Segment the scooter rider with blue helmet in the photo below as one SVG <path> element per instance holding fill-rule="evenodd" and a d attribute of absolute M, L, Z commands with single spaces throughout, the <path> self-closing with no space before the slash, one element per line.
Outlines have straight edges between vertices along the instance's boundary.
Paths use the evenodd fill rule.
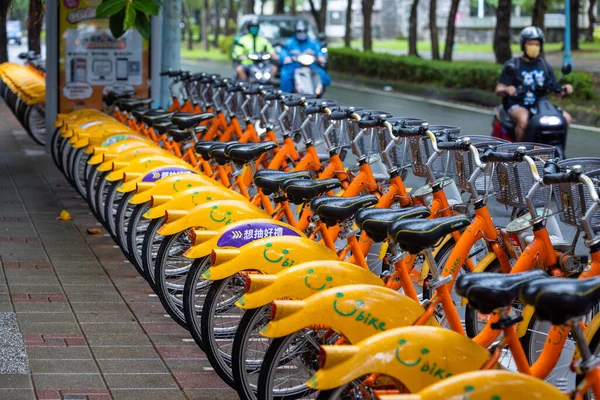
<path fill-rule="evenodd" d="M 296 24 L 295 31 L 295 36 L 286 40 L 280 51 L 280 58 L 283 62 L 280 77 L 280 87 L 283 92 L 291 93 L 294 92 L 294 73 L 297 68 L 302 66 L 298 63 L 293 61 L 292 56 L 293 53 L 303 53 L 312 51 L 320 64 L 324 64 L 326 59 L 319 41 L 312 39 L 308 36 L 308 27 L 304 21 L 300 21 Z M 319 73 L 323 86 L 328 86 L 332 83 L 330 77 L 322 67 L 314 63 L 311 67 Z"/>

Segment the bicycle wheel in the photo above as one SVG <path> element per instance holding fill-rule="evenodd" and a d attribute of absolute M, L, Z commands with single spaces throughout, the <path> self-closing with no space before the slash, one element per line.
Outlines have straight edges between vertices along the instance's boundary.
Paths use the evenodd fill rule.
<path fill-rule="evenodd" d="M 76 149 L 70 159 L 71 164 L 70 167 L 72 174 L 74 186 L 77 191 L 83 198 L 87 198 L 86 186 L 85 182 L 87 162 L 89 159 L 89 155 L 84 153 L 84 149 Z"/>
<path fill-rule="evenodd" d="M 363 376 L 339 387 L 333 389 L 320 391 L 316 400 L 373 400 L 377 399 L 376 395 L 372 392 L 371 388 L 364 385 L 363 382 L 368 376 Z"/>
<path fill-rule="evenodd" d="M 210 257 L 206 257 L 195 259 L 187 275 L 183 295 L 183 310 L 187 327 L 198 346 L 204 351 L 201 335 L 200 319 L 206 295 L 213 282 L 204 279 L 202 276 L 210 266 Z"/>
<path fill-rule="evenodd" d="M 149 225 L 147 230 L 144 236 L 142 248 L 142 266 L 145 274 L 148 278 L 148 281 L 153 289 L 156 291 L 154 281 L 154 265 L 156 257 L 162 242 L 165 237 L 157 233 L 158 229 L 164 224 L 164 217 L 152 220 Z"/>
<path fill-rule="evenodd" d="M 127 247 L 131 256 L 131 260 L 134 266 L 144 279 L 149 280 L 143 267 L 142 252 L 144 236 L 151 222 L 152 221 L 143 217 L 144 213 L 149 210 L 150 206 L 149 202 L 137 205 L 136 205 L 129 219 L 127 231 Z"/>
<path fill-rule="evenodd" d="M 132 256 L 127 246 L 127 231 L 129 224 L 129 220 L 136 205 L 129 204 L 129 200 L 134 196 L 135 192 L 133 191 L 124 194 L 120 199 L 115 217 L 115 234 L 117 243 L 129 261 L 133 264 Z"/>
<path fill-rule="evenodd" d="M 282 400 L 289 400 L 311 398 L 316 398 L 318 392 L 306 386 L 305 382 L 309 380 L 318 368 L 318 356 L 320 345 L 329 343 L 335 335 L 329 337 L 329 331 L 323 330 L 316 331 L 311 329 L 305 329 L 290 335 L 274 339 L 266 352 L 259 376 L 257 398 L 263 400 L 277 399 Z"/>
<path fill-rule="evenodd" d="M 69 142 L 69 139 L 64 139 L 62 143 L 60 150 L 61 163 L 62 167 L 62 171 L 66 178 L 70 181 L 68 159 L 69 153 L 72 148 Z"/>
<path fill-rule="evenodd" d="M 271 309 L 271 305 L 267 305 L 256 309 L 246 310 L 238 326 L 233 343 L 232 354 L 232 370 L 234 385 L 241 400 L 257 400 L 258 377 L 263 360 L 266 353 L 271 342 L 270 338 L 263 337 L 259 333 L 262 328 L 267 325 L 270 319 Z"/>
<path fill-rule="evenodd" d="M 105 178 L 108 173 L 98 171 L 95 167 L 91 169 L 86 185 L 87 201 L 90 209 L 96 219 L 100 222 L 100 216 L 96 206 L 96 193 L 101 181 Z"/>
<path fill-rule="evenodd" d="M 192 245 L 188 231 L 184 231 L 172 235 L 166 236 L 162 242 L 158 251 L 154 265 L 154 285 L 156 293 L 167 312 L 173 319 L 183 327 L 187 328 L 183 312 L 183 303 L 182 299 L 186 276 L 191 266 L 192 261 L 182 255 Z"/>
<path fill-rule="evenodd" d="M 552 371 L 544 380 L 564 392 L 570 391 L 575 389 L 577 379 L 576 375 L 570 368 L 576 346 L 575 340 L 569 332 L 568 337 L 564 345 L 558 360 Z M 533 316 L 529 322 L 526 334 L 520 339 L 524 350 L 531 366 L 538 359 L 548 338 L 548 333 L 552 329 L 561 329 L 554 327 L 549 321 L 541 321 Z M 600 305 L 596 305 L 593 309 L 584 319 L 586 326 L 600 310 Z M 592 343 L 594 339 L 599 340 L 597 333 L 592 339 L 590 348 L 595 355 L 600 349 L 597 342 L 595 346 Z"/>
<path fill-rule="evenodd" d="M 205 352 L 215 372 L 230 386 L 234 387 L 232 368 L 232 347 L 237 328 L 245 311 L 235 306 L 235 302 L 245 293 L 245 274 L 238 273 L 225 279 L 213 282 L 207 294 L 201 314 L 201 336 Z"/>
<path fill-rule="evenodd" d="M 103 225 L 106 229 L 106 223 L 104 211 L 104 200 L 108 194 L 110 188 L 111 182 L 107 181 L 106 178 L 110 172 L 104 172 L 102 178 L 103 179 L 99 179 L 96 188 L 94 201 L 98 216 L 98 219 Z"/>
<path fill-rule="evenodd" d="M 62 172 L 63 170 L 60 157 L 60 148 L 64 139 L 60 133 L 60 128 L 56 128 L 51 138 L 51 155 L 54 162 L 57 168 Z"/>
<path fill-rule="evenodd" d="M 33 139 L 36 142 L 41 145 L 45 145 L 47 140 L 46 135 L 45 116 L 45 112 L 40 104 L 36 104 L 29 107 L 25 113 L 26 129 L 29 134 Z"/>
<path fill-rule="evenodd" d="M 124 193 L 116 191 L 122 185 L 123 181 L 119 180 L 110 183 L 104 202 L 104 216 L 106 224 L 106 228 L 115 242 L 117 241 L 116 233 L 115 229 L 116 227 L 115 223 L 115 219 L 117 212 L 120 199 L 123 197 Z"/>

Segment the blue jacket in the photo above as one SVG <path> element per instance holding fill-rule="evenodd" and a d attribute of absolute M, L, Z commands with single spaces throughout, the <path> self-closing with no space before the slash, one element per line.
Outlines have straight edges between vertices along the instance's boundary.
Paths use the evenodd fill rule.
<path fill-rule="evenodd" d="M 300 42 L 294 37 L 288 39 L 283 43 L 286 48 L 282 47 L 281 48 L 279 57 L 282 61 L 285 57 L 289 57 L 294 52 L 303 53 L 308 50 L 312 50 L 317 57 L 324 56 L 320 42 L 316 40 L 309 38 L 305 42 Z"/>

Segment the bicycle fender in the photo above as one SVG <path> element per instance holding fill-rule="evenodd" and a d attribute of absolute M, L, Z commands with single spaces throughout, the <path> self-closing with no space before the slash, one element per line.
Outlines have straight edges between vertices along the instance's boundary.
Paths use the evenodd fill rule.
<path fill-rule="evenodd" d="M 530 376 L 502 370 L 486 370 L 469 372 L 445 379 L 420 391 L 416 395 L 412 395 L 410 399 L 421 400 L 458 399 L 520 399 L 549 400 L 567 400 L 568 396 L 548 383 Z M 379 400 L 398 400 L 407 399 L 406 395 L 380 395 Z"/>
<path fill-rule="evenodd" d="M 151 143 L 141 138 L 135 138 L 131 136 L 126 140 L 119 140 L 106 146 L 101 145 L 88 147 L 88 151 L 92 147 L 91 151 L 92 156 L 88 162 L 91 165 L 97 165 L 103 163 L 105 154 L 114 154 L 115 156 L 129 149 L 136 147 L 150 147 Z M 125 135 L 117 135 L 117 137 L 122 137 Z M 101 143 L 107 143 L 109 139 Z"/>
<path fill-rule="evenodd" d="M 452 239 L 452 235 L 448 233 L 442 240 L 433 250 L 433 257 L 437 256 L 437 254 L 447 242 L 451 239 Z M 426 279 L 430 270 L 430 266 L 428 261 L 425 259 L 423 262 L 422 269 L 421 267 L 420 281 L 422 281 Z"/>
<path fill-rule="evenodd" d="M 176 158 L 170 156 L 164 155 L 160 149 L 150 149 L 143 148 L 134 150 L 130 155 L 132 158 L 127 161 L 121 161 L 120 156 L 118 161 L 112 161 L 112 172 L 109 173 L 106 178 L 109 181 L 121 180 L 124 179 L 124 174 L 143 173 L 152 169 L 163 166 L 174 166 L 178 165 L 183 167 L 186 163 Z"/>
<path fill-rule="evenodd" d="M 129 139 L 124 139 L 127 140 L 142 141 L 146 143 L 154 145 L 154 143 L 145 137 L 140 135 L 131 135 L 130 132 L 123 131 L 123 132 L 118 131 L 114 131 L 100 137 L 88 137 L 89 142 L 86 146 L 85 152 L 89 154 L 94 154 L 94 147 L 99 147 L 110 138 L 118 136 L 122 136 L 126 135 L 132 137 Z"/>
<path fill-rule="evenodd" d="M 254 236 L 264 236 L 265 232 L 270 236 L 295 236 L 306 237 L 301 231 L 281 221 L 274 220 L 269 218 L 246 220 L 231 224 L 216 231 L 196 231 L 196 240 L 193 246 L 188 249 L 183 255 L 192 259 L 204 257 L 210 255 L 213 249 L 223 248 L 236 249 L 254 241 Z"/>
<path fill-rule="evenodd" d="M 490 356 L 487 350 L 461 334 L 443 328 L 426 326 L 409 326 L 393 329 L 373 335 L 352 346 L 322 346 L 321 350 L 325 355 L 324 365 L 306 382 L 309 387 L 322 390 L 334 388 L 367 374 L 375 373 L 389 376 L 404 384 L 410 392 L 414 393 L 447 378 L 463 373 L 480 370 Z"/>
<path fill-rule="evenodd" d="M 342 334 L 353 344 L 379 332 L 398 327 L 411 325 L 424 313 L 424 309 L 419 303 L 404 295 L 384 287 L 371 285 L 348 285 L 328 289 L 299 301 L 277 300 L 273 302 L 276 311 L 274 316 L 268 324 L 260 332 L 263 336 L 273 338 L 280 337 L 291 334 L 312 325 L 322 325 Z M 438 325 L 432 318 L 428 324 Z"/>
<path fill-rule="evenodd" d="M 126 193 L 134 191 L 137 187 L 137 183 L 142 182 L 155 182 L 161 179 L 172 176 L 178 176 L 190 174 L 198 174 L 198 172 L 194 170 L 193 166 L 186 163 L 186 165 L 176 166 L 166 166 L 152 169 L 144 174 L 140 173 L 138 175 L 134 174 L 126 174 L 123 185 L 118 190 L 119 192 Z"/>
<path fill-rule="evenodd" d="M 225 188 L 221 188 L 213 186 L 195 186 L 173 196 L 152 196 L 152 207 L 143 216 L 148 219 L 155 219 L 164 216 L 167 210 L 190 210 L 204 203 L 220 200 L 235 200 L 243 202 L 248 202 L 245 197 L 238 193 Z"/>
<path fill-rule="evenodd" d="M 220 280 L 245 270 L 255 270 L 265 274 L 275 274 L 282 270 L 303 262 L 319 260 L 337 260 L 337 254 L 325 246 L 305 237 L 291 236 L 273 236 L 255 240 L 238 249 L 232 248 L 214 248 L 213 265 L 201 276 L 208 280 Z"/>
<path fill-rule="evenodd" d="M 207 186 L 218 188 L 223 188 L 225 187 L 202 173 L 190 174 L 166 177 L 155 182 L 138 182 L 136 186 L 136 193 L 130 200 L 130 204 L 140 204 L 148 202 L 154 197 L 168 198 L 172 199 L 179 195 L 184 191 L 190 189 Z M 155 200 L 154 204 L 158 204 Z"/>
<path fill-rule="evenodd" d="M 210 230 L 215 230 L 232 223 L 246 219 L 263 218 L 269 217 L 264 211 L 246 201 L 232 200 L 218 200 L 203 203 L 187 211 L 183 210 L 167 210 L 165 213 L 165 223 L 157 232 L 162 235 L 172 235 L 190 228 L 194 228 L 199 227 Z"/>
<path fill-rule="evenodd" d="M 103 162 L 97 168 L 98 171 L 103 172 L 113 171 L 127 167 L 132 161 L 148 155 L 154 155 L 158 156 L 164 154 L 162 150 L 154 146 L 142 146 L 144 147 L 130 148 L 121 153 L 116 154 L 114 153 L 105 153 L 103 156 Z"/>
<path fill-rule="evenodd" d="M 327 289 L 344 285 L 361 284 L 380 286 L 384 285 L 383 281 L 371 272 L 357 265 L 343 261 L 333 260 L 331 261 L 310 261 L 285 269 L 274 275 L 249 274 L 246 279 L 250 281 L 248 290 L 238 301 L 236 305 L 243 309 L 257 308 L 268 304 L 275 300 L 284 298 L 303 299 Z"/>

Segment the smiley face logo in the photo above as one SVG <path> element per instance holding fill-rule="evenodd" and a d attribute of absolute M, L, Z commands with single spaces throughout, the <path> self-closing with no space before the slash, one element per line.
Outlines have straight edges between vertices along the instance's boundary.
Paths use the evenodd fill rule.
<path fill-rule="evenodd" d="M 198 191 L 194 191 L 194 192 L 191 198 L 192 202 L 194 205 L 198 205 L 202 203 L 204 201 L 200 200 L 196 200 L 196 196 L 200 193 Z M 210 201 L 213 199 L 210 197 L 206 197 L 205 199 L 206 201 Z M 220 221 L 215 221 L 218 222 L 222 222 Z M 215 208 L 216 206 L 212 207 Z M 231 214 L 230 212 L 229 214 Z"/>
<path fill-rule="evenodd" d="M 210 218 L 214 221 L 219 223 L 221 222 L 225 222 L 232 213 L 229 211 L 225 212 L 224 215 L 225 215 L 223 218 L 219 219 L 215 218 L 214 214 L 213 216 L 214 211 L 218 210 L 219 207 L 215 205 L 214 207 L 213 205 L 209 214 Z"/>
<path fill-rule="evenodd" d="M 320 291 L 326 288 L 328 284 L 329 284 L 329 288 L 333 287 L 329 283 L 333 280 L 333 278 L 329 275 L 325 277 L 325 283 L 318 287 L 314 287 L 309 283 L 309 279 L 310 275 L 314 273 L 314 269 L 310 268 L 307 270 L 307 274 L 304 279 L 305 286 L 312 290 L 316 291 Z"/>
<path fill-rule="evenodd" d="M 420 351 L 420 356 L 414 360 L 409 361 L 405 360 L 403 360 L 400 356 L 400 351 L 403 346 L 407 343 L 405 339 L 401 339 L 397 342 L 401 347 L 397 348 L 395 352 L 395 356 L 398 362 L 405 366 L 409 367 L 413 367 L 418 365 L 421 361 L 422 360 L 422 356 L 429 354 L 429 350 L 426 348 L 422 348 Z"/>
<path fill-rule="evenodd" d="M 333 304 L 334 311 L 340 315 L 346 317 L 350 317 L 354 315 L 358 310 L 360 308 L 364 306 L 364 301 L 360 300 L 355 301 L 356 306 L 352 311 L 348 312 L 344 312 L 339 310 L 338 305 L 337 303 L 338 299 L 342 299 L 344 297 L 344 293 L 339 292 L 335 295 L 336 299 Z"/>
<path fill-rule="evenodd" d="M 266 243 L 265 248 L 263 252 L 263 257 L 269 262 L 274 263 L 278 263 L 282 261 L 285 256 L 289 253 L 289 250 L 285 249 L 281 250 L 281 254 L 276 254 L 280 257 L 278 258 L 271 258 L 268 256 L 269 250 L 273 250 L 272 247 L 272 243 Z"/>

